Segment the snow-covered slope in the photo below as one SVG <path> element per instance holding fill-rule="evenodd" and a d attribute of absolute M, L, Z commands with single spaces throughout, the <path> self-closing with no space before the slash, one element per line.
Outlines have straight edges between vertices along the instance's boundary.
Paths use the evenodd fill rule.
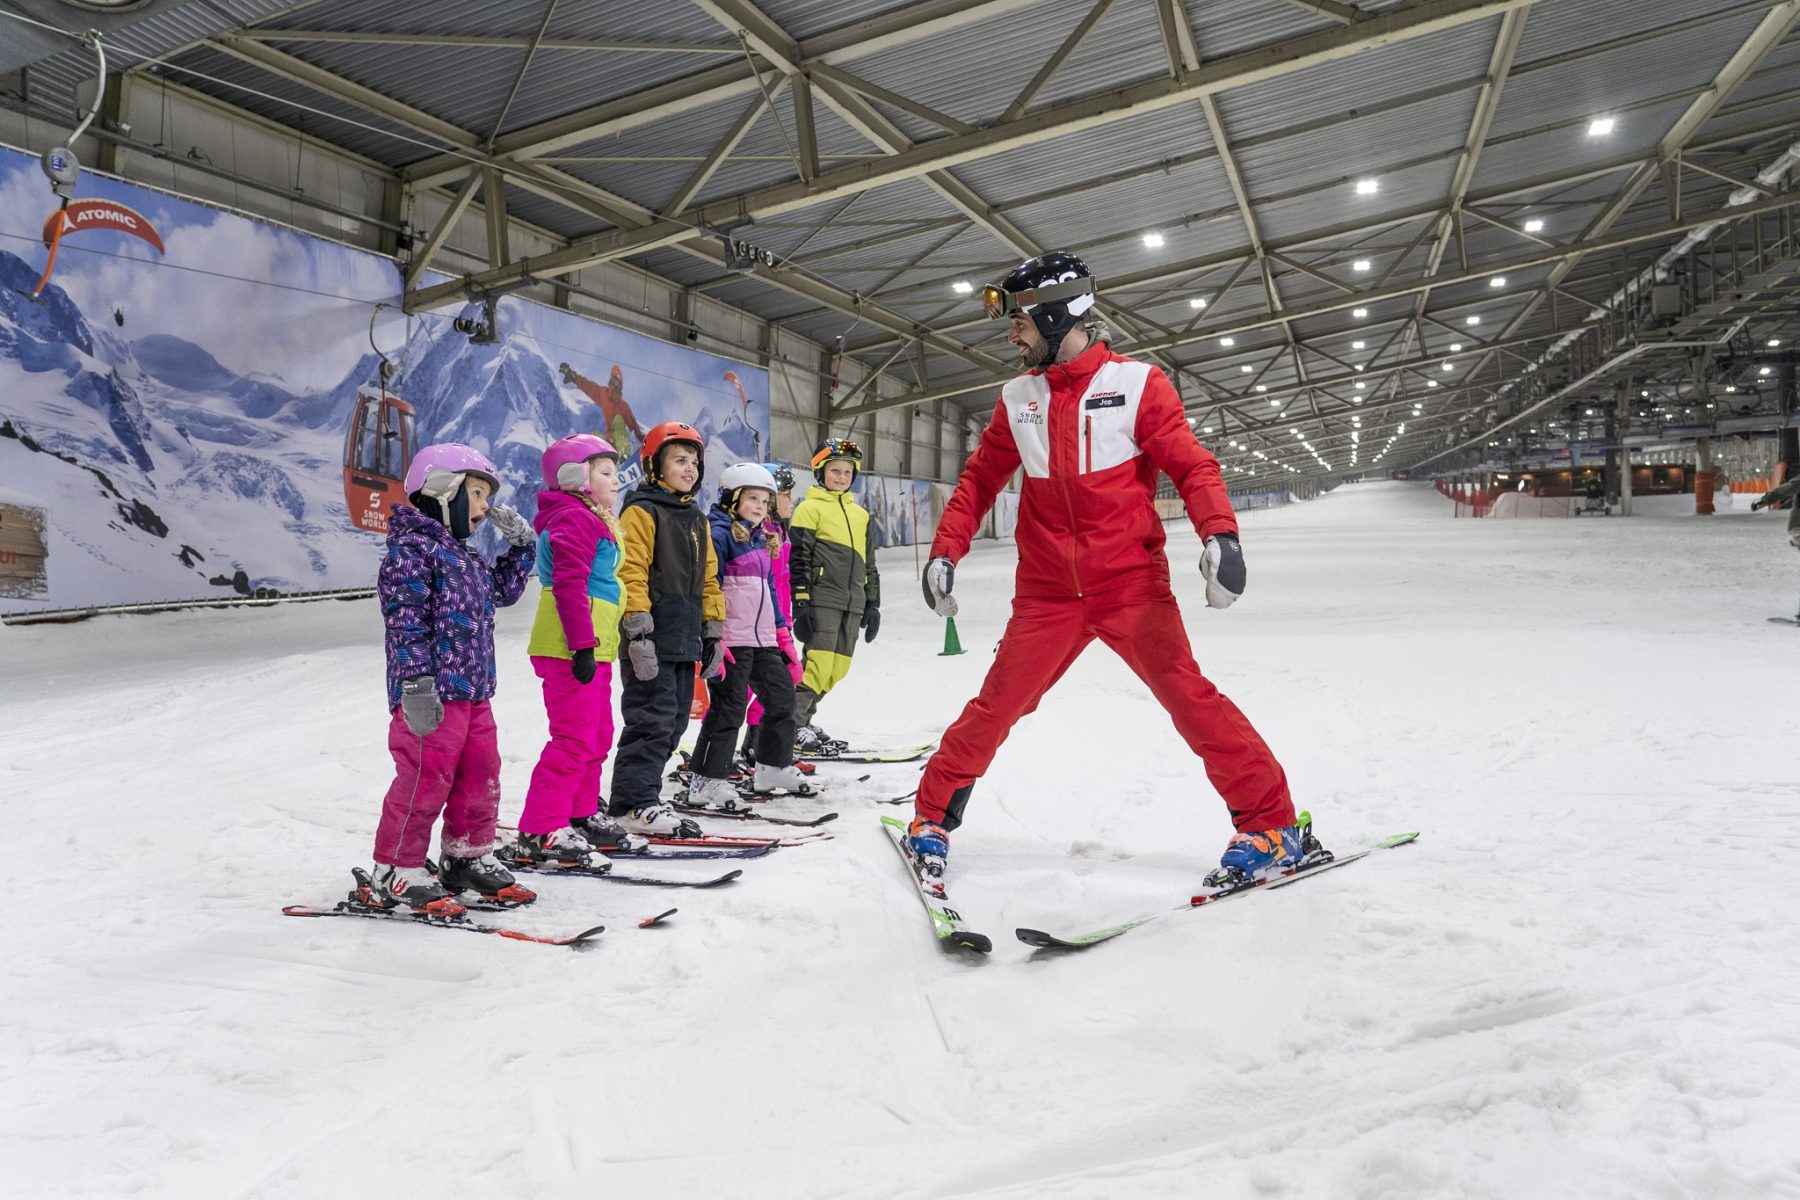
<path fill-rule="evenodd" d="M 1460 522 L 1426 487 L 1365 485 L 1243 520 L 1250 591 L 1225 614 L 1204 608 L 1192 533 L 1172 535 L 1176 582 L 1201 665 L 1268 737 L 1328 843 L 1416 827 L 1420 843 L 1284 891 L 1163 921 L 1079 957 L 1035 958 L 1009 935 L 1016 924 L 1077 928 L 1179 904 L 1230 833 L 1223 807 L 1142 686 L 1104 649 L 1091 649 L 1001 751 L 953 842 L 957 906 L 997 943 L 987 962 L 942 956 L 876 822 L 871 799 L 911 788 L 917 767 L 823 767 L 838 837 L 750 862 L 736 887 L 686 895 L 553 878 L 518 923 L 549 931 L 608 924 L 586 954 L 378 925 L 283 919 L 281 903 L 332 901 L 364 861 L 385 782 L 379 618 L 364 601 L 0 629 L 0 785 L 14 838 L 12 908 L 0 929 L 8 1035 L 0 1044 L 0 1133 L 8 1196 L 308 1197 L 369 1192 L 658 1197 L 1743 1197 L 1800 1197 L 1800 980 L 1789 913 L 1796 868 L 1792 737 L 1779 696 L 1800 632 L 1763 619 L 1793 611 L 1800 570 L 1776 516 Z M 963 658 L 938 658 L 943 628 L 915 598 L 910 551 L 887 553 L 884 629 L 820 712 L 831 731 L 860 740 L 907 741 L 940 731 L 977 687 L 1008 613 L 1013 546 L 985 543 L 957 571 Z M 503 816 L 516 816 L 545 726 L 524 648 L 533 595 L 501 622 Z M 668 903 L 682 910 L 664 929 L 632 928 Z"/>

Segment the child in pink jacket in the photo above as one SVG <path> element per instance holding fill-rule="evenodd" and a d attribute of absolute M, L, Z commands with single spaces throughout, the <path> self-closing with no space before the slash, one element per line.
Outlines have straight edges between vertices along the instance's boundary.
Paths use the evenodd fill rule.
<path fill-rule="evenodd" d="M 777 641 L 787 663 L 792 681 L 797 688 L 804 675 L 804 661 L 792 637 L 790 546 L 787 536 L 787 522 L 791 518 L 793 506 L 792 490 L 794 479 L 791 468 L 781 463 L 766 463 L 765 467 L 776 480 L 778 490 L 775 499 L 775 511 L 763 524 L 765 534 L 779 543 L 773 551 L 773 584 L 783 621 L 777 631 Z M 746 722 L 746 734 L 742 752 L 745 759 L 754 765 L 757 730 L 764 714 L 763 706 L 752 691 Z M 810 774 L 810 765 L 796 762 L 796 766 L 804 773 Z"/>

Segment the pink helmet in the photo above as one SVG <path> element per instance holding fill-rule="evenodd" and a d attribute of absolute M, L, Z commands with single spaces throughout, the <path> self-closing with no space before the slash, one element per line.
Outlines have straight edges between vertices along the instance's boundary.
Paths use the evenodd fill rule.
<path fill-rule="evenodd" d="M 606 457 L 617 463 L 619 455 L 612 445 L 597 435 L 582 433 L 564 437 L 553 443 L 544 451 L 541 462 L 542 474 L 545 486 L 552 489 L 585 493 L 589 491 L 587 478 L 586 463 L 597 457 Z"/>
<path fill-rule="evenodd" d="M 502 487 L 498 471 L 487 457 L 467 445 L 455 443 L 440 443 L 424 447 L 415 454 L 406 474 L 404 486 L 408 495 L 422 491 L 432 499 L 448 501 L 462 485 L 465 476 L 472 474 L 487 481 L 496 495 Z"/>

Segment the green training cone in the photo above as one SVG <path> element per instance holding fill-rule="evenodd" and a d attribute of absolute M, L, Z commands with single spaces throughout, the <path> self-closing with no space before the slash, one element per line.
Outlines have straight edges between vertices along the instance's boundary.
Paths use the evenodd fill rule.
<path fill-rule="evenodd" d="M 965 653 L 960 643 L 953 617 L 947 617 L 944 648 L 939 656 L 959 655 Z"/>

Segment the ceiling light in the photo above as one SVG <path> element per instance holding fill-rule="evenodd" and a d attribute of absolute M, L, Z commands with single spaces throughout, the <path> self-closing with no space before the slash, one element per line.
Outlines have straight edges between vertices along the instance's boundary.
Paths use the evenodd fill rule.
<path fill-rule="evenodd" d="M 1588 136 L 1604 136 L 1613 132 L 1615 125 L 1614 119 L 1609 117 L 1599 117 L 1592 120 L 1587 130 Z"/>
<path fill-rule="evenodd" d="M 1359 259 L 1354 261 L 1352 265 L 1354 270 L 1358 272 L 1366 272 L 1370 270 L 1372 265 L 1369 259 Z"/>
<path fill-rule="evenodd" d="M 1480 325 L 1481 321 L 1481 317 L 1477 315 L 1470 315 L 1465 318 L 1465 325 L 1472 327 Z"/>
<path fill-rule="evenodd" d="M 1459 342 L 1452 342 L 1449 349 L 1453 352 L 1460 352 L 1463 348 L 1463 343 Z"/>
<path fill-rule="evenodd" d="M 1727 385 L 1725 389 L 1727 393 L 1735 393 L 1737 389 L 1734 385 Z"/>
<path fill-rule="evenodd" d="M 1490 279 L 1490 287 L 1495 288 L 1501 288 L 1505 286 L 1507 281 L 1505 276 L 1496 276 Z"/>
<path fill-rule="evenodd" d="M 1768 339 L 1767 344 L 1770 348 L 1781 346 L 1781 339 L 1772 337 Z"/>
<path fill-rule="evenodd" d="M 957 294 L 962 295 L 972 294 L 973 286 L 970 282 L 964 280 L 958 280 L 952 284 L 953 291 Z"/>
<path fill-rule="evenodd" d="M 1366 385 L 1363 381 L 1356 381 L 1354 384 L 1355 389 L 1360 390 L 1364 389 Z"/>
<path fill-rule="evenodd" d="M 1223 347 L 1231 347 L 1235 345 L 1235 339 L 1230 336 L 1226 336 L 1219 339 L 1219 344 Z"/>
<path fill-rule="evenodd" d="M 1353 317 L 1360 319 L 1368 317 L 1368 309 L 1361 307 L 1353 309 L 1352 313 Z"/>
<path fill-rule="evenodd" d="M 1772 372 L 1772 368 L 1766 366 L 1759 369 L 1759 376 L 1769 376 Z"/>
<path fill-rule="evenodd" d="M 1194 297 L 1189 300 L 1190 307 L 1195 310 L 1204 309 L 1207 304 L 1207 300 L 1200 297 Z"/>
<path fill-rule="evenodd" d="M 1267 391 L 1267 385 L 1257 384 L 1256 387 L 1256 392 L 1263 393 Z"/>
<path fill-rule="evenodd" d="M 1202 432 L 1209 434 L 1214 433 L 1214 427 L 1210 426 L 1206 426 L 1202 428 Z"/>
<path fill-rule="evenodd" d="M 1525 221 L 1524 228 L 1527 233 L 1539 233 L 1544 229 L 1545 223 L 1542 219 L 1535 218 Z"/>
<path fill-rule="evenodd" d="M 1163 235 L 1157 232 L 1151 232 L 1143 235 L 1143 244 L 1148 248 L 1156 249 L 1161 247 L 1166 243 Z"/>
<path fill-rule="evenodd" d="M 1641 390 L 1640 395 L 1643 398 L 1647 398 L 1650 396 L 1650 392 L 1647 390 Z"/>
<path fill-rule="evenodd" d="M 1445 372 L 1450 372 L 1454 370 L 1454 364 L 1446 361 L 1442 366 L 1442 370 Z"/>
<path fill-rule="evenodd" d="M 1240 367 L 1240 373 L 1249 374 L 1254 372 L 1254 367 L 1249 364 L 1242 364 Z"/>
<path fill-rule="evenodd" d="M 1279 407 L 1281 403 L 1280 398 L 1275 398 L 1270 400 L 1271 407 Z"/>
<path fill-rule="evenodd" d="M 1363 178 L 1356 181 L 1355 189 L 1357 194 L 1365 195 L 1377 193 L 1379 186 L 1379 181 L 1373 178 Z"/>
<path fill-rule="evenodd" d="M 1438 381 L 1434 380 L 1427 380 L 1427 387 L 1435 389 L 1435 388 L 1440 387 Z"/>
<path fill-rule="evenodd" d="M 1366 347 L 1366 343 L 1362 340 L 1356 340 L 1351 343 L 1353 349 L 1360 350 L 1364 349 Z"/>

